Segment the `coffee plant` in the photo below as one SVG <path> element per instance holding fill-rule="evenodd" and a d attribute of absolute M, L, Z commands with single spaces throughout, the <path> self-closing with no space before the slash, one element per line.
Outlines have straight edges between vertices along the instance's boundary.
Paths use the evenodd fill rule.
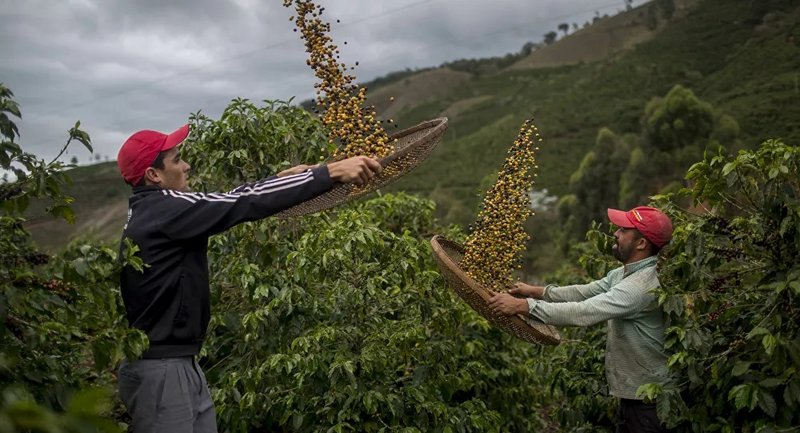
<path fill-rule="evenodd" d="M 62 187 L 69 181 L 65 165 L 57 160 L 74 139 L 91 150 L 89 135 L 79 129 L 79 122 L 69 132 L 69 138 L 58 156 L 49 162 L 23 151 L 17 142 L 20 133 L 9 115 L 19 117 L 21 114 L 10 90 L 0 85 L 0 167 L 15 174 L 16 180 L 0 184 L 0 431 L 92 432 L 122 430 L 111 417 L 111 384 L 115 366 L 122 356 L 137 356 L 146 344 L 146 336 L 126 328 L 118 290 L 117 274 L 120 262 L 114 250 L 105 247 L 75 244 L 58 257 L 52 257 L 37 250 L 23 226 L 25 219 L 21 216 L 31 198 L 49 201 L 48 213 L 71 221 L 73 216 L 70 206 L 72 199 L 62 192 Z M 135 257 L 130 257 L 132 264 L 139 265 Z"/>
<path fill-rule="evenodd" d="M 687 179 L 692 185 L 680 193 L 657 198 L 668 207 L 678 229 L 662 268 L 662 288 L 660 300 L 672 319 L 666 344 L 673 353 L 668 363 L 679 379 L 674 389 L 660 389 L 652 385 L 640 391 L 646 395 L 660 395 L 660 415 L 685 431 L 790 431 L 800 424 L 800 332 L 800 176 L 800 149 L 771 139 L 753 151 L 742 151 L 733 158 L 720 154 L 706 157 L 688 170 Z M 683 211 L 672 203 L 681 198 L 692 198 L 693 212 Z"/>
<path fill-rule="evenodd" d="M 231 431 L 432 431 L 437 432 L 523 430 L 536 429 L 543 425 L 535 404 L 529 402 L 535 391 L 534 369 L 527 363 L 536 349 L 496 331 L 448 292 L 433 265 L 428 239 L 433 233 L 445 231 L 454 239 L 464 238 L 456 228 L 438 228 L 433 220 L 433 202 L 403 194 L 392 194 L 342 208 L 334 212 L 285 221 L 269 219 L 242 225 L 212 239 L 209 248 L 214 313 L 203 361 L 216 403 L 220 425 Z M 321 122 L 300 109 L 270 102 L 263 108 L 241 100 L 229 107 L 218 122 L 196 115 L 190 143 L 183 152 L 195 169 L 195 186 L 225 190 L 247 180 L 236 173 L 272 173 L 285 161 L 292 164 L 315 161 L 327 142 Z M 256 131 L 252 140 L 237 142 L 235 157 L 226 137 Z M 268 116 L 272 120 L 254 129 L 251 123 Z M 285 135 L 304 138 L 286 147 Z"/>
<path fill-rule="evenodd" d="M 668 363 L 675 381 L 667 386 L 652 384 L 639 388 L 639 396 L 656 400 L 660 419 L 677 432 L 782 432 L 795 431 L 800 422 L 797 409 L 800 404 L 800 334 L 800 258 L 800 150 L 776 140 L 768 140 L 755 150 L 743 151 L 732 157 L 721 153 L 709 155 L 691 167 L 686 176 L 689 186 L 676 193 L 654 197 L 655 205 L 665 210 L 674 221 L 675 231 L 671 244 L 664 250 L 658 267 L 662 287 L 658 290 L 659 301 L 671 319 L 665 344 L 670 355 Z M 583 256 L 584 265 L 602 265 L 603 232 L 592 230 L 598 249 Z"/>
<path fill-rule="evenodd" d="M 457 227 L 440 227 L 433 218 L 433 202 L 405 194 L 380 195 L 327 213 L 290 220 L 269 219 L 244 224 L 209 240 L 213 317 L 201 359 L 217 408 L 220 431 L 381 432 L 613 431 L 614 398 L 608 397 L 603 371 L 604 327 L 563 330 L 564 343 L 556 347 L 532 346 L 494 329 L 448 291 L 434 268 L 427 239 L 436 232 L 463 243 L 466 235 Z M 675 237 L 661 259 L 659 299 L 671 319 L 667 342 L 674 382 L 668 386 L 647 385 L 640 388 L 640 396 L 657 400 L 660 416 L 676 431 L 790 431 L 800 423 L 796 409 L 800 403 L 798 315 L 800 290 L 798 149 L 772 140 L 757 149 L 733 156 L 713 155 L 694 165 L 687 175 L 688 189 L 655 200 L 675 220 Z M 51 200 L 53 213 L 68 218 L 69 199 L 60 191 L 69 173 L 22 151 L 16 141 L 18 134 L 8 115 L 19 116 L 10 93 L 3 87 L 3 168 L 25 172 L 0 187 L 0 428 L 1 432 L 108 432 L 124 430 L 126 418 L 114 393 L 116 365 L 123 356 L 134 358 L 147 346 L 145 335 L 127 328 L 118 290 L 119 264 L 145 267 L 130 244 L 125 257 L 117 257 L 117 247 L 74 243 L 54 257 L 37 251 L 24 227 L 25 197 Z M 222 190 L 334 152 L 320 120 L 280 100 L 260 105 L 237 98 L 218 120 L 193 114 L 191 134 L 182 151 L 193 167 L 193 188 L 200 190 Z M 603 227 L 593 226 L 586 241 L 573 248 L 580 267 L 565 267 L 550 281 L 570 284 L 599 277 L 618 264 L 608 255 L 611 238 Z M 89 140 L 77 127 L 69 133 L 74 141 Z"/>

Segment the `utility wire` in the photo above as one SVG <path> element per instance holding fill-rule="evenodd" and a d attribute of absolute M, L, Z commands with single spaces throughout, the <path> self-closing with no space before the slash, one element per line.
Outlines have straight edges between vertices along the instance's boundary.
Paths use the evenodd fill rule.
<path fill-rule="evenodd" d="M 152 87 L 156 84 L 211 68 L 216 64 L 207 65 L 171 74 L 165 77 L 151 81 L 143 85 L 104 95 L 88 100 L 80 102 L 38 115 L 38 117 L 48 115 L 59 114 L 70 109 L 91 104 L 95 102 L 130 93 L 134 91 L 139 91 L 144 87 Z M 617 1 L 612 3 L 596 6 L 592 8 L 555 17 L 551 17 L 522 23 L 512 26 L 476 35 L 476 40 L 489 36 L 509 32 L 528 27 L 553 21 L 561 20 L 610 7 L 624 5 L 624 2 Z M 338 27 L 345 27 L 389 15 L 438 0 L 422 0 L 398 8 L 364 17 L 357 20 L 339 24 Z M 151 118 L 186 109 L 183 107 L 176 107 L 166 110 L 151 111 L 141 116 L 129 117 L 119 122 L 112 123 L 108 126 L 120 126 L 134 120 Z M 258 49 L 240 53 L 222 60 L 230 60 L 244 58 L 296 41 L 296 39 L 287 39 Z M 205 105 L 220 101 L 234 99 L 226 95 L 225 97 L 213 97 L 203 101 Z M 374 63 L 383 63 L 400 57 L 395 55 L 377 59 Z M 273 85 L 297 79 L 299 75 L 294 75 L 278 81 L 272 81 Z M 448 45 L 459 46 L 454 42 L 444 42 Z M 32 116 L 35 120 L 37 115 Z M 59 133 L 58 137 L 64 135 Z M 31 116 L 25 119 L 30 120 Z M 426 45 L 425 49 L 430 49 Z"/>
<path fill-rule="evenodd" d="M 522 23 L 514 26 L 498 30 L 483 33 L 476 35 L 475 39 L 481 39 L 487 36 L 504 33 L 519 29 L 529 27 L 534 25 L 568 18 L 605 8 L 614 6 L 618 6 L 621 2 L 617 1 L 616 2 L 598 6 L 587 10 L 576 12 L 566 15 Z M 167 112 L 173 112 L 184 108 L 180 108 L 170 109 L 166 111 L 162 110 L 157 112 L 152 112 L 132 119 L 138 119 L 154 117 Z M 397 56 L 389 56 L 381 58 L 375 59 L 375 63 L 381 63 L 400 58 Z M 226 96 L 224 97 L 215 97 L 205 100 L 206 103 L 232 99 L 231 97 Z M 271 82 L 274 85 L 297 79 L 297 75 Z M 414 3 L 402 8 L 396 9 L 392 11 L 397 11 L 410 8 L 412 6 L 431 1 L 432 0 L 425 0 L 425 1 Z M 348 23 L 348 25 L 354 24 L 365 21 L 370 17 L 367 17 Z M 452 42 L 445 42 L 446 45 L 457 46 L 462 46 Z M 374 17 L 385 15 L 385 13 L 371 16 Z M 309 71 L 307 77 L 313 79 Z M 131 118 L 125 118 L 126 122 L 131 120 Z M 423 50 L 430 49 L 426 45 Z"/>
<path fill-rule="evenodd" d="M 88 105 L 98 101 L 107 99 L 133 92 L 141 91 L 142 88 L 150 88 L 157 84 L 180 77 L 192 74 L 212 68 L 216 66 L 220 63 L 225 63 L 229 61 L 248 57 L 298 41 L 295 37 L 291 39 L 286 39 L 252 50 L 241 52 L 228 57 L 224 57 L 220 59 L 216 59 L 211 63 L 201 66 L 169 74 L 163 77 L 149 81 L 141 85 L 109 93 L 90 99 L 82 101 L 39 114 L 38 116 L 44 116 L 62 113 L 67 110 Z M 394 13 L 432 2 L 438 0 L 423 0 L 383 12 L 364 17 L 354 21 L 341 23 L 336 27 L 346 27 L 354 25 L 361 22 L 393 14 Z"/>
<path fill-rule="evenodd" d="M 221 63 L 248 57 L 295 42 L 296 38 L 282 40 L 253 50 L 241 52 L 228 57 L 216 59 L 213 63 L 169 74 L 163 77 L 129 88 L 105 94 L 100 96 L 57 108 L 34 115 L 33 118 L 59 114 L 71 109 L 88 105 L 103 100 L 134 92 L 138 92 L 145 88 L 153 87 L 157 84 L 210 69 Z M 560 20 L 607 7 L 617 6 L 621 2 L 617 2 L 597 6 L 590 9 L 565 15 L 524 23 L 490 32 L 477 35 L 483 37 L 504 33 L 537 24 L 555 20 Z M 340 28 L 345 28 L 353 25 L 385 16 L 433 2 L 439 0 L 422 0 L 400 7 L 364 17 L 352 21 L 336 24 Z"/>

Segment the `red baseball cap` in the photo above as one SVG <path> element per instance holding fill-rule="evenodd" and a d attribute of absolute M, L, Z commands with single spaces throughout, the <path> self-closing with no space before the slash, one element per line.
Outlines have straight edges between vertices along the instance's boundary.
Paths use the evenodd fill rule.
<path fill-rule="evenodd" d="M 146 130 L 138 131 L 129 137 L 122 146 L 118 154 L 117 161 L 120 172 L 127 183 L 133 185 L 138 184 L 144 175 L 147 168 L 152 165 L 159 153 L 170 149 L 178 145 L 188 136 L 189 130 L 188 124 L 167 135 L 158 131 Z"/>
<path fill-rule="evenodd" d="M 617 226 L 625 228 L 635 228 L 641 232 L 644 237 L 660 248 L 667 244 L 671 239 L 673 229 L 671 219 L 658 209 L 647 206 L 640 206 L 626 212 L 621 210 L 613 209 L 608 209 L 607 214 L 610 221 Z"/>

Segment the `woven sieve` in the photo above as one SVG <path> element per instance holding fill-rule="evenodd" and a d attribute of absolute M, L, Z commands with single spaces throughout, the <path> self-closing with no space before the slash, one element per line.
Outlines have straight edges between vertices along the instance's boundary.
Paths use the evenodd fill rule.
<path fill-rule="evenodd" d="M 495 314 L 487 305 L 492 292 L 465 273 L 459 265 L 464 253 L 463 247 L 436 234 L 431 240 L 434 256 L 442 274 L 448 284 L 468 305 L 494 325 L 512 335 L 528 342 L 547 345 L 556 345 L 560 343 L 560 334 L 553 326 L 536 323 L 519 315 L 513 316 L 504 316 Z"/>
<path fill-rule="evenodd" d="M 383 168 L 382 172 L 374 177 L 367 185 L 359 187 L 352 184 L 338 184 L 328 191 L 316 197 L 294 206 L 275 215 L 283 218 L 296 217 L 329 209 L 372 192 L 392 182 L 408 172 L 424 161 L 438 144 L 447 128 L 448 119 L 444 117 L 427 121 L 393 134 L 389 139 L 396 140 L 393 153 L 379 160 Z"/>

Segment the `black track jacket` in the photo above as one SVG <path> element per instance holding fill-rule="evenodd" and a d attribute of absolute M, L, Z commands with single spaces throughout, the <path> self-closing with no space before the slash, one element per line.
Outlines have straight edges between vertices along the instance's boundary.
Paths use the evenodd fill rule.
<path fill-rule="evenodd" d="M 209 236 L 219 233 L 239 223 L 261 219 L 321 194 L 334 186 L 326 166 L 320 166 L 296 175 L 277 178 L 273 177 L 239 187 L 227 193 L 201 193 L 173 191 L 152 186 L 135 187 L 129 201 L 128 220 L 122 235 L 121 252 L 126 237 L 139 247 L 139 255 L 147 266 L 143 273 L 126 266 L 121 273 L 121 292 L 130 326 L 143 330 L 149 336 L 150 348 L 144 353 L 143 358 L 161 358 L 195 355 L 199 353 L 210 318 L 209 280 L 207 254 L 207 243 Z"/>

